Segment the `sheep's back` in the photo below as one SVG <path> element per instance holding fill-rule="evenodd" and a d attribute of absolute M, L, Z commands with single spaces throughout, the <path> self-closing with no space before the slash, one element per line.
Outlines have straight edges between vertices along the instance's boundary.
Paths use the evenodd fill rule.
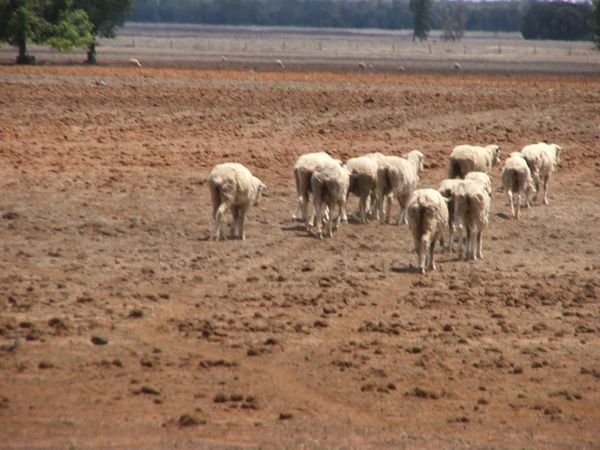
<path fill-rule="evenodd" d="M 467 145 L 459 145 L 454 148 L 450 155 L 449 160 L 458 162 L 464 166 L 465 171 L 469 172 L 472 171 L 479 171 L 488 173 L 492 165 L 493 155 L 491 155 L 486 147 Z"/>
<path fill-rule="evenodd" d="M 416 236 L 421 235 L 426 231 L 438 231 L 448 223 L 449 214 L 446 202 L 441 194 L 435 189 L 426 188 L 413 191 L 409 200 L 407 208 L 407 214 L 410 228 Z"/>
<path fill-rule="evenodd" d="M 347 161 L 346 165 L 348 170 L 352 173 L 359 175 L 366 175 L 371 177 L 375 179 L 377 175 L 377 171 L 378 165 L 376 161 L 366 156 L 362 156 L 360 157 L 352 158 Z"/>
<path fill-rule="evenodd" d="M 300 156 L 297 160 L 294 166 L 294 170 L 299 170 L 312 171 L 319 165 L 326 162 L 333 160 L 331 156 L 325 152 L 315 152 L 313 153 L 307 153 Z"/>
<path fill-rule="evenodd" d="M 491 206 L 490 198 L 485 189 L 481 184 L 475 181 L 465 181 L 460 187 L 456 195 L 455 201 L 456 218 L 472 226 L 487 226 L 489 219 L 490 206 Z"/>
<path fill-rule="evenodd" d="M 249 201 L 248 194 L 254 187 L 254 182 L 252 174 L 246 167 L 239 163 L 223 163 L 215 166 L 211 171 L 208 177 L 209 186 L 218 187 L 233 203 L 245 203 Z"/>

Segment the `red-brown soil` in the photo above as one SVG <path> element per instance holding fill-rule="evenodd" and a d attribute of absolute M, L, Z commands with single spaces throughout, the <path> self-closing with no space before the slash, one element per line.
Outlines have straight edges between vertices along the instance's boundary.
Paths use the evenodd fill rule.
<path fill-rule="evenodd" d="M 570 76 L 221 71 L 74 66 L 4 67 L 0 68 L 0 448 L 508 448 L 600 448 L 600 204 L 600 79 Z M 416 262 L 406 226 L 350 223 L 341 227 L 333 239 L 316 240 L 291 218 L 296 202 L 291 167 L 300 153 L 323 150 L 343 159 L 373 150 L 397 155 L 418 147 L 428 156 L 420 186 L 435 186 L 445 176 L 448 151 L 458 143 L 499 143 L 504 155 L 540 139 L 557 143 L 565 149 L 561 165 L 550 184 L 550 205 L 524 210 L 521 222 L 510 219 L 496 167 L 491 222 L 484 234 L 484 260 L 469 263 L 439 252 L 439 271 L 421 276 L 412 269 Z M 213 164 L 233 160 L 243 163 L 270 186 L 264 201 L 249 211 L 246 241 L 207 241 L 212 224 L 206 178 Z"/>

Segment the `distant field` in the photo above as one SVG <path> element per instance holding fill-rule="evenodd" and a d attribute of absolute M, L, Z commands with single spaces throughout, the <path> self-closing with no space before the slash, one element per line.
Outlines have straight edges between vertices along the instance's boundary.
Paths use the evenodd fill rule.
<path fill-rule="evenodd" d="M 129 23 L 120 30 L 116 39 L 100 39 L 98 50 L 99 64 L 124 64 L 132 57 L 136 57 L 146 65 L 156 66 L 216 67 L 263 69 L 275 68 L 275 59 L 283 60 L 286 69 L 306 69 L 355 70 L 358 66 L 370 70 L 446 71 L 455 69 L 456 62 L 463 71 L 568 73 L 600 73 L 600 54 L 590 42 L 538 41 L 526 41 L 517 33 L 491 33 L 477 32 L 467 33 L 463 41 L 445 42 L 439 38 L 439 32 L 433 32 L 428 42 L 413 42 L 411 30 L 314 29 L 275 27 L 235 27 L 194 25 Z M 61 53 L 42 47 L 31 46 L 31 53 L 36 55 L 40 62 L 77 63 L 85 59 L 85 52 Z M 0 50 L 0 63 L 11 63 L 17 50 L 4 45 Z"/>

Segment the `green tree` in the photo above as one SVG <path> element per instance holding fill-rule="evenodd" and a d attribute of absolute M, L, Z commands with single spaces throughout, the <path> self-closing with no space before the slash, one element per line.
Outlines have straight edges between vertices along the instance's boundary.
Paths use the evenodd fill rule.
<path fill-rule="evenodd" d="M 593 5 L 593 11 L 591 21 L 591 26 L 594 40 L 598 49 L 600 49 L 600 0 L 594 0 Z"/>
<path fill-rule="evenodd" d="M 449 41 L 461 40 L 464 35 L 466 20 L 466 9 L 464 3 L 455 1 L 446 1 L 440 4 L 439 4 L 436 12 L 437 20 L 442 31 L 442 40 Z"/>
<path fill-rule="evenodd" d="M 92 0 L 74 0 L 75 7 L 85 11 L 91 22 L 92 28 L 93 41 L 88 45 L 87 60 L 86 62 L 90 64 L 96 64 L 96 46 L 97 44 L 96 37 L 115 38 L 115 29 L 119 26 L 123 24 L 130 14 L 134 0 L 106 0 L 102 1 Z"/>
<path fill-rule="evenodd" d="M 417 39 L 422 41 L 427 39 L 430 28 L 430 14 L 432 7 L 432 0 L 410 0 L 409 2 L 410 10 L 412 11 L 414 20 L 413 37 L 413 41 Z"/>
<path fill-rule="evenodd" d="M 76 47 L 87 46 L 94 39 L 91 32 L 92 26 L 85 12 L 81 10 L 73 9 L 71 0 L 0 0 L 0 41 L 4 41 L 18 48 L 18 55 L 16 60 L 17 64 L 30 64 L 35 63 L 35 58 L 27 52 L 27 43 L 32 42 L 38 44 L 46 43 L 61 50 L 69 50 Z"/>
<path fill-rule="evenodd" d="M 547 2 L 535 1 L 528 5 L 527 9 L 522 19 L 521 28 L 521 33 L 525 39 L 544 39 L 567 40 L 586 40 L 592 38 L 592 29 L 588 19 L 593 16 L 590 4 L 573 4 L 566 2 Z"/>

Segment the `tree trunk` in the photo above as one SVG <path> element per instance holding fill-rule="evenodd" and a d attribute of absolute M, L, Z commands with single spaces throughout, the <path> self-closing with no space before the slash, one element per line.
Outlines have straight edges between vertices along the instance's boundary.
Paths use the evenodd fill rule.
<path fill-rule="evenodd" d="M 17 36 L 19 52 L 16 61 L 17 64 L 35 64 L 35 57 L 27 53 L 27 48 L 26 39 L 24 35 Z"/>
<path fill-rule="evenodd" d="M 96 43 L 95 41 L 89 45 L 87 54 L 87 58 L 86 63 L 95 65 L 97 63 L 96 56 Z"/>

